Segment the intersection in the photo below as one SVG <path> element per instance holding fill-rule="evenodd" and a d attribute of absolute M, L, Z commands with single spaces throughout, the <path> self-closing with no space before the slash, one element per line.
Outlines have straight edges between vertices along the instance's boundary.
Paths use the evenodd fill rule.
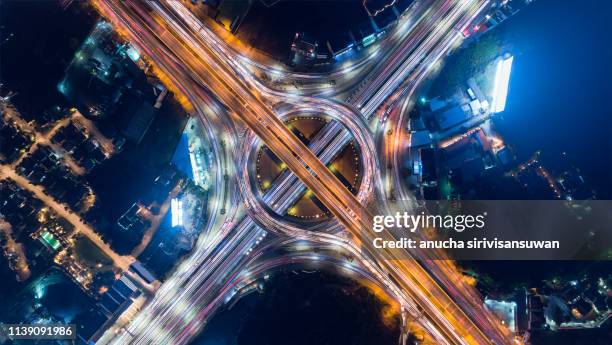
<path fill-rule="evenodd" d="M 385 200 L 384 180 L 400 185 L 397 172 L 379 168 L 383 159 L 397 165 L 398 155 L 402 148 L 402 122 L 397 122 L 391 139 L 385 137 L 386 130 L 368 131 L 368 125 L 376 121 L 380 108 L 405 104 L 400 102 L 387 104 L 397 94 L 410 95 L 431 66 L 459 40 L 459 31 L 486 7 L 487 1 L 440 1 L 420 3 L 407 20 L 408 28 L 399 43 L 386 47 L 381 44 L 376 59 L 384 59 L 385 63 L 374 64 L 362 75 L 350 77 L 360 81 L 347 98 L 334 103 L 314 96 L 304 96 L 267 88 L 252 74 L 244 59 L 217 37 L 200 22 L 179 2 L 100 1 L 95 2 L 102 14 L 148 57 L 154 66 L 189 102 L 209 131 L 222 130 L 230 155 L 225 167 L 220 163 L 217 169 L 218 195 L 227 188 L 235 200 L 243 196 L 254 204 L 244 209 L 235 202 L 225 214 L 214 213 L 209 222 L 210 236 L 199 241 L 197 249 L 160 288 L 150 302 L 125 329 L 116 330 L 115 343 L 147 344 L 153 339 L 169 343 L 188 343 L 244 276 L 241 272 L 266 248 L 266 232 L 259 226 L 269 220 L 264 208 L 252 210 L 256 203 L 278 204 L 279 200 L 286 200 L 280 211 L 307 188 L 330 210 L 342 231 L 337 234 L 306 234 L 309 240 L 337 245 L 352 253 L 365 271 L 401 301 L 403 308 L 423 326 L 438 342 L 448 344 L 511 344 L 511 334 L 475 300 L 476 292 L 456 280 L 459 274 L 447 260 L 405 260 L 406 253 L 388 251 L 382 259 L 371 246 L 372 209 L 382 212 L 398 207 L 409 208 L 413 205 L 389 205 Z M 262 200 L 248 187 L 244 167 L 237 163 L 244 159 L 240 141 L 242 132 L 251 140 L 261 140 L 286 164 L 293 174 L 285 174 Z M 348 142 L 352 134 L 363 146 L 370 149 L 377 142 L 390 140 L 388 152 L 382 155 L 373 150 L 364 150 L 364 181 L 357 196 L 349 192 L 325 165 Z M 336 111 L 344 126 L 339 121 L 325 127 L 319 138 L 307 146 L 290 132 L 274 110 L 280 104 L 293 104 L 308 109 Z M 276 222 L 275 232 L 291 236 L 305 235 Z M 223 175 L 233 173 L 241 177 L 225 186 Z M 386 119 L 387 123 L 402 120 L 406 112 L 398 112 L 398 116 Z M 221 144 L 216 142 L 217 163 L 221 162 Z M 409 203 L 408 193 L 400 187 L 399 191 L 407 197 L 402 199 Z M 394 235 L 385 232 L 384 237 L 392 239 Z M 372 207 L 372 200 L 383 201 Z"/>

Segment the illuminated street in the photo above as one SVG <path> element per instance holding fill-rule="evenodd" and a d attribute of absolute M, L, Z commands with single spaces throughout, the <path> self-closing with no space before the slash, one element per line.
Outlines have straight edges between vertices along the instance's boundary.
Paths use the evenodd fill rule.
<path fill-rule="evenodd" d="M 268 284 L 302 274 L 329 274 L 348 279 L 341 291 L 351 296 L 371 296 L 345 286 L 363 286 L 380 306 L 382 323 L 399 328 L 399 344 L 528 344 L 533 331 L 602 327 L 612 315 L 607 305 L 610 293 L 605 274 L 564 281 L 556 277 L 539 289 L 522 286 L 508 293 L 478 265 L 527 258 L 546 261 L 602 258 L 608 242 L 602 204 L 567 206 L 569 218 L 595 228 L 588 236 L 566 235 L 569 222 L 539 223 L 538 209 L 508 207 L 500 211 L 493 199 L 542 201 L 548 197 L 561 202 L 597 199 L 577 167 L 548 169 L 539 150 L 520 164 L 502 124 L 512 104 L 512 74 L 522 56 L 495 36 L 494 28 L 530 6 L 531 1 L 479 0 L 426 0 L 356 5 L 368 14 L 361 26 L 323 41 L 300 31 L 293 32 L 289 58 L 278 58 L 275 42 L 260 39 L 251 13 L 274 13 L 276 4 L 211 4 L 195 1 L 92 0 L 84 5 L 62 0 L 60 8 L 87 12 L 96 19 L 72 56 L 55 88 L 62 100 L 53 110 L 34 111 L 11 104 L 18 93 L 1 91 L 2 130 L 10 147 L 0 151 L 0 191 L 7 201 L 0 205 L 2 249 L 19 283 L 35 275 L 31 288 L 38 309 L 18 318 L 16 302 L 1 325 L 42 319 L 44 295 L 58 275 L 78 288 L 91 302 L 76 320 L 77 343 L 114 344 L 201 344 L 221 316 L 261 308 L 250 295 L 253 291 L 274 301 Z M 529 236 L 550 242 L 553 226 L 574 247 L 561 251 L 511 252 L 487 243 L 518 243 Z M 39 264 L 42 250 L 53 267 Z M 245 315 L 236 318 L 258 324 Z M 544 294 L 559 290 L 553 299 Z"/>
<path fill-rule="evenodd" d="M 206 41 L 210 36 L 180 4 L 173 2 L 168 9 L 154 5 L 152 9 L 141 8 L 136 4 L 100 3 L 103 14 L 106 10 L 112 20 L 141 28 L 150 27 L 150 33 L 138 32 L 142 37 L 146 35 L 155 40 L 161 39 L 165 46 L 174 47 L 163 54 L 170 54 L 184 63 L 179 66 L 163 63 L 168 58 L 158 53 L 151 53 L 151 58 L 158 59 L 158 66 L 165 71 L 166 75 L 175 77 L 189 72 L 178 72 L 176 68 L 184 68 L 187 64 L 194 71 L 205 71 L 182 81 L 177 79 L 175 83 L 184 87 L 188 81 L 210 86 L 219 99 L 244 121 L 289 168 L 325 205 L 354 236 L 357 246 L 369 246 L 371 242 L 360 229 L 371 228 L 371 217 L 358 200 L 346 190 L 308 148 L 294 137 L 263 102 L 261 98 L 265 94 L 255 93 L 245 82 L 252 76 L 244 75 L 239 79 L 232 79 L 232 73 L 241 73 L 240 67 L 234 62 L 220 60 L 225 51 L 210 45 Z M 491 324 L 484 311 L 478 313 L 481 317 L 472 321 L 458 308 L 440 288 L 416 262 L 382 260 L 380 270 L 370 265 L 382 280 L 387 275 L 393 276 L 393 281 L 386 282 L 390 288 L 413 305 L 412 314 L 424 309 L 428 316 L 424 326 L 436 335 L 439 340 L 451 343 L 485 343 L 493 340 L 499 344 L 510 336 L 498 326 Z M 369 84 L 379 93 L 366 89 L 361 97 L 355 97 L 357 105 L 368 116 L 384 96 L 379 96 L 396 89 L 398 82 L 393 78 L 378 78 Z M 474 14 L 469 12 L 463 17 L 466 7 L 478 11 L 481 5 L 442 5 L 439 10 L 449 27 L 466 25 L 455 23 L 457 19 L 469 21 Z M 404 79 L 403 71 L 410 68 L 410 63 L 419 64 L 425 55 L 417 51 L 415 62 L 401 63 L 400 73 L 394 73 L 400 81 Z M 162 335 L 148 330 L 131 329 L 129 335 L 142 334 L 143 338 Z M 183 339 L 190 328 L 185 329 L 176 322 L 163 322 L 166 330 L 170 324 L 182 330 L 178 335 L 179 339 Z M 425 39 L 419 36 L 428 31 L 425 27 L 417 32 L 416 41 L 437 42 L 436 36 Z M 170 10 L 178 11 L 185 24 L 173 20 Z M 438 18 L 434 18 L 428 25 L 436 25 L 435 33 L 444 31 L 437 23 Z M 151 47 L 157 44 L 140 40 L 139 47 Z M 361 251 L 370 258 L 375 251 L 364 247 Z M 376 75 L 383 77 L 396 70 L 390 68 Z M 168 31 L 163 36 L 156 31 L 160 25 Z M 138 17 L 151 10 L 151 19 Z M 201 99 L 190 99 L 192 104 L 201 103 Z M 151 22 L 156 18 L 163 18 L 163 23 Z M 283 97 L 277 93 L 269 96 L 277 99 Z M 150 320 L 139 324 L 151 327 Z M 158 314 L 154 322 L 160 319 L 158 310 L 150 305 Z M 176 298 L 166 297 L 176 303 L 180 305 Z M 203 317 L 197 314 L 196 323 Z M 400 258 L 395 254 L 388 253 L 393 257 Z M 451 31 L 451 39 L 456 34 Z M 341 148 L 346 142 L 338 144 Z M 200 58 L 194 59 L 194 53 Z M 405 53 L 400 49 L 399 54 Z"/>

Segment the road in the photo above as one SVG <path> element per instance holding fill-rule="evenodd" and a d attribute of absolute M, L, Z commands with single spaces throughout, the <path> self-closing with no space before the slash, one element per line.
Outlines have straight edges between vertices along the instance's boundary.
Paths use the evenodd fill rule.
<path fill-rule="evenodd" d="M 146 8 L 142 3 L 109 1 L 100 1 L 99 6 L 104 14 L 115 24 L 122 28 L 122 32 L 140 47 L 149 47 L 153 52 L 147 55 L 155 61 L 155 65 L 166 70 L 166 74 L 178 84 L 186 85 L 190 89 L 208 89 L 239 119 L 261 139 L 327 207 L 353 236 L 348 246 L 355 246 L 368 257 L 379 257 L 371 245 L 372 233 L 366 229 L 372 229 L 372 216 L 361 204 L 359 200 L 348 191 L 316 156 L 290 132 L 272 111 L 271 105 L 280 99 L 269 99 L 234 69 L 236 62 L 211 46 L 171 18 L 168 9 L 156 4 L 149 4 L 153 8 Z M 428 330 L 447 343 L 507 343 L 507 334 L 499 333 L 499 328 L 487 325 L 476 326 L 419 264 L 412 260 L 394 260 L 404 257 L 405 253 L 390 251 L 384 254 L 393 260 L 380 260 L 368 268 L 379 274 L 379 278 L 388 281 L 390 276 L 403 294 L 416 301 L 425 317 L 436 328 Z M 192 103 L 209 103 L 205 96 L 199 99 L 192 99 Z M 174 324 L 165 322 L 166 328 L 175 329 Z M 182 79 L 176 78 L 187 75 Z M 388 237 L 393 235 L 384 233 Z"/>
<path fill-rule="evenodd" d="M 14 181 L 20 187 L 29 192 L 39 199 L 48 207 L 75 227 L 75 230 L 88 238 L 98 246 L 104 253 L 110 257 L 115 265 L 125 271 L 129 270 L 129 267 L 135 260 L 132 256 L 122 256 L 113 251 L 102 239 L 92 227 L 81 220 L 80 216 L 70 210 L 64 205 L 45 193 L 42 187 L 33 184 L 24 177 L 18 174 L 12 167 L 4 165 L 0 165 L 0 179 L 8 178 Z"/>

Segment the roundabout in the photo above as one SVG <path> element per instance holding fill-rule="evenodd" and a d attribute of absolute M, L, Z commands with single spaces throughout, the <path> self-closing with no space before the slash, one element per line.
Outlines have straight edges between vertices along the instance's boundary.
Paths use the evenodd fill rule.
<path fill-rule="evenodd" d="M 358 191 L 361 178 L 361 159 L 358 148 L 352 139 L 327 166 L 343 183 L 354 195 Z M 265 146 L 260 146 L 257 152 L 254 169 L 257 188 L 261 196 L 270 189 L 274 181 L 287 171 L 287 166 L 281 161 Z M 295 220 L 308 222 L 325 220 L 331 216 L 329 211 L 313 194 L 311 190 L 307 189 L 299 197 L 297 201 L 290 206 L 282 216 Z M 298 116 L 285 120 L 286 125 L 307 145 L 316 137 L 324 126 L 334 120 L 321 116 Z"/>
<path fill-rule="evenodd" d="M 274 110 L 287 128 L 293 132 L 309 149 L 319 154 L 322 161 L 327 167 L 361 203 L 366 204 L 370 201 L 374 194 L 378 163 L 372 136 L 364 119 L 356 109 L 342 103 L 316 98 L 306 98 L 303 103 L 279 103 L 275 105 Z M 263 145 L 256 135 L 249 135 L 243 139 L 240 150 L 248 153 L 239 163 L 238 185 L 249 214 L 258 225 L 278 233 L 305 239 L 313 239 L 319 236 L 340 233 L 343 227 L 338 222 L 295 175 Z"/>

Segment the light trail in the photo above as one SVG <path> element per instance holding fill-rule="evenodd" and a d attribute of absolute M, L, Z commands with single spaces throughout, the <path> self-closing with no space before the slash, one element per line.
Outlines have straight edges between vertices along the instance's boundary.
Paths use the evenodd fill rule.
<path fill-rule="evenodd" d="M 139 46 L 154 47 L 153 56 L 163 56 L 155 61 L 157 66 L 164 66 L 177 83 L 190 85 L 190 89 L 209 89 L 238 117 L 265 142 L 268 146 L 317 196 L 347 228 L 354 235 L 349 246 L 357 245 L 369 257 L 376 257 L 371 246 L 371 233 L 362 229 L 371 229 L 371 217 L 356 198 L 345 188 L 316 156 L 286 129 L 284 125 L 273 113 L 264 94 L 247 82 L 247 78 L 236 71 L 236 64 L 229 56 L 219 57 L 219 51 L 189 34 L 172 20 L 162 20 L 157 16 L 150 17 L 150 12 L 131 2 L 121 3 L 106 0 L 100 7 L 107 16 L 115 17 L 115 22 L 121 24 L 127 36 L 132 40 L 140 41 Z M 415 300 L 429 320 L 434 324 L 436 329 L 428 329 L 444 342 L 461 344 L 466 343 L 484 344 L 493 342 L 501 344 L 506 342 L 504 334 L 496 334 L 496 328 L 484 329 L 491 335 L 487 336 L 468 319 L 463 312 L 417 263 L 411 260 L 392 262 L 385 260 L 365 265 L 388 281 L 384 276 L 392 277 L 401 290 Z M 179 323 L 175 317 L 175 322 L 163 324 L 174 331 L 166 331 L 166 337 L 171 336 Z M 191 95 L 193 103 L 211 102 L 200 95 Z M 404 253 L 389 251 L 388 257 L 398 259 Z M 375 99 L 384 99 L 379 92 Z M 390 85 L 385 92 L 395 88 Z M 201 288 L 202 293 L 210 290 Z M 392 234 L 383 233 L 388 237 Z"/>

